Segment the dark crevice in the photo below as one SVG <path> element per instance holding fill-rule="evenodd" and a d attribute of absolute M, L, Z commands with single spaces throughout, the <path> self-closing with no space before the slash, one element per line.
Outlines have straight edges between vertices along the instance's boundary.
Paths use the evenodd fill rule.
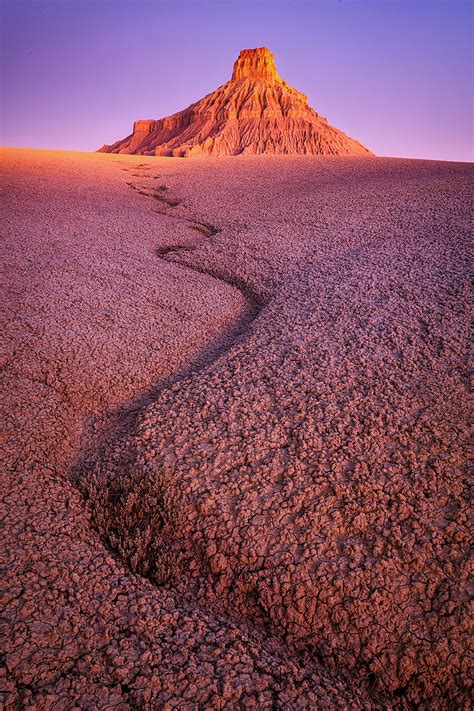
<path fill-rule="evenodd" d="M 82 440 L 87 446 L 71 464 L 70 473 L 87 502 L 93 525 L 98 530 L 109 550 L 123 560 L 134 573 L 146 578 L 156 585 L 172 584 L 173 572 L 178 566 L 179 551 L 169 546 L 174 528 L 179 529 L 177 512 L 173 510 L 165 527 L 159 518 L 171 510 L 168 498 L 180 500 L 173 490 L 174 484 L 159 471 L 136 471 L 136 446 L 134 438 L 146 407 L 158 398 L 161 392 L 175 383 L 209 366 L 237 342 L 260 312 L 265 300 L 242 281 L 216 271 L 182 264 L 172 258 L 182 252 L 195 250 L 200 243 L 176 244 L 156 248 L 156 256 L 183 271 L 189 270 L 219 281 L 241 292 L 246 302 L 235 320 L 207 345 L 196 358 L 177 374 L 152 386 L 128 402 L 117 407 L 86 425 Z M 177 217 L 208 240 L 221 231 L 216 226 L 184 216 Z M 163 503 L 154 517 L 149 506 L 145 505 L 146 487 L 139 491 L 142 479 L 145 483 L 156 479 L 155 498 Z M 166 191 L 166 186 L 162 185 L 157 189 L 142 189 L 129 182 L 130 187 L 145 196 L 155 198 L 173 207 L 181 202 L 178 198 L 163 199 L 158 193 Z M 112 457 L 114 470 L 119 476 L 109 472 L 110 456 L 118 441 L 129 440 L 129 446 L 116 457 Z M 142 502 L 143 506 L 134 506 L 135 499 Z M 109 465 L 101 466 L 109 460 Z"/>
<path fill-rule="evenodd" d="M 165 246 L 157 248 L 156 252 L 157 256 L 162 257 L 168 254 L 172 253 L 176 253 L 183 250 L 187 251 L 191 251 L 196 249 L 196 245 L 184 245 L 176 244 L 174 245 Z"/>
<path fill-rule="evenodd" d="M 189 226 L 193 229 L 199 232 L 207 237 L 215 236 L 221 232 L 221 230 L 213 225 L 207 223 L 190 221 Z"/>

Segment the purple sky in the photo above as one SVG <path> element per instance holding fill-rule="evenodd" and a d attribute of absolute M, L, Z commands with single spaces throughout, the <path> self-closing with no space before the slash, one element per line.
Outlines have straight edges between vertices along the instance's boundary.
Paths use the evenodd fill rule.
<path fill-rule="evenodd" d="M 266 45 L 275 53 L 278 70 L 285 80 L 308 95 L 309 103 L 332 123 L 380 155 L 473 161 L 472 137 L 471 0 L 211 0 L 0 0 L 2 21 L 1 131 L 0 142 L 4 145 L 82 150 L 89 151 L 128 135 L 136 118 L 159 118 L 182 109 L 228 80 L 240 49 Z"/>

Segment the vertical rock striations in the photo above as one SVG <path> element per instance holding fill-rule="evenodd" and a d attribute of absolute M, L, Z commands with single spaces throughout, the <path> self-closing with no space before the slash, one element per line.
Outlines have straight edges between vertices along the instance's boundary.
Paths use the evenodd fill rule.
<path fill-rule="evenodd" d="M 308 105 L 307 97 L 286 83 L 277 72 L 273 55 L 266 47 L 242 50 L 234 65 L 232 78 L 216 90 L 182 111 L 159 120 L 136 120 L 132 135 L 111 145 L 104 145 L 99 152 L 185 157 L 195 155 L 284 154 L 347 155 L 372 155 L 369 150 L 330 124 Z"/>

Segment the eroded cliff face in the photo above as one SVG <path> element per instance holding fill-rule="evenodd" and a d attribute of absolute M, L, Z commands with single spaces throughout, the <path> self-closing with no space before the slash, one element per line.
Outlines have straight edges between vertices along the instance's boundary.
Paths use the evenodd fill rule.
<path fill-rule="evenodd" d="M 273 53 L 264 47 L 253 49 L 246 49 L 241 51 L 234 65 L 232 77 L 232 81 L 238 81 L 248 79 L 270 81 L 282 84 L 283 82 L 276 69 Z"/>
<path fill-rule="evenodd" d="M 308 105 L 307 97 L 283 81 L 276 69 L 273 55 L 266 47 L 242 50 L 234 65 L 232 79 L 207 96 L 182 111 L 162 119 L 136 121 L 131 135 L 111 145 L 104 145 L 99 152 L 187 157 L 195 155 L 285 154 L 348 155 L 372 155 L 369 150 L 330 124 Z"/>

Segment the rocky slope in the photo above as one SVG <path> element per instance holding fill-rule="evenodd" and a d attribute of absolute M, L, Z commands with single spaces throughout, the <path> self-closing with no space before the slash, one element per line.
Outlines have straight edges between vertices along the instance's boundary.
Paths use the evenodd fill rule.
<path fill-rule="evenodd" d="M 283 154 L 352 155 L 372 155 L 369 150 L 330 124 L 308 105 L 307 97 L 283 81 L 276 69 L 273 55 L 266 47 L 242 50 L 234 66 L 232 79 L 207 96 L 180 112 L 159 120 L 140 120 L 135 122 L 132 135 L 111 145 L 104 145 L 99 152 L 184 157 L 195 155 Z"/>

